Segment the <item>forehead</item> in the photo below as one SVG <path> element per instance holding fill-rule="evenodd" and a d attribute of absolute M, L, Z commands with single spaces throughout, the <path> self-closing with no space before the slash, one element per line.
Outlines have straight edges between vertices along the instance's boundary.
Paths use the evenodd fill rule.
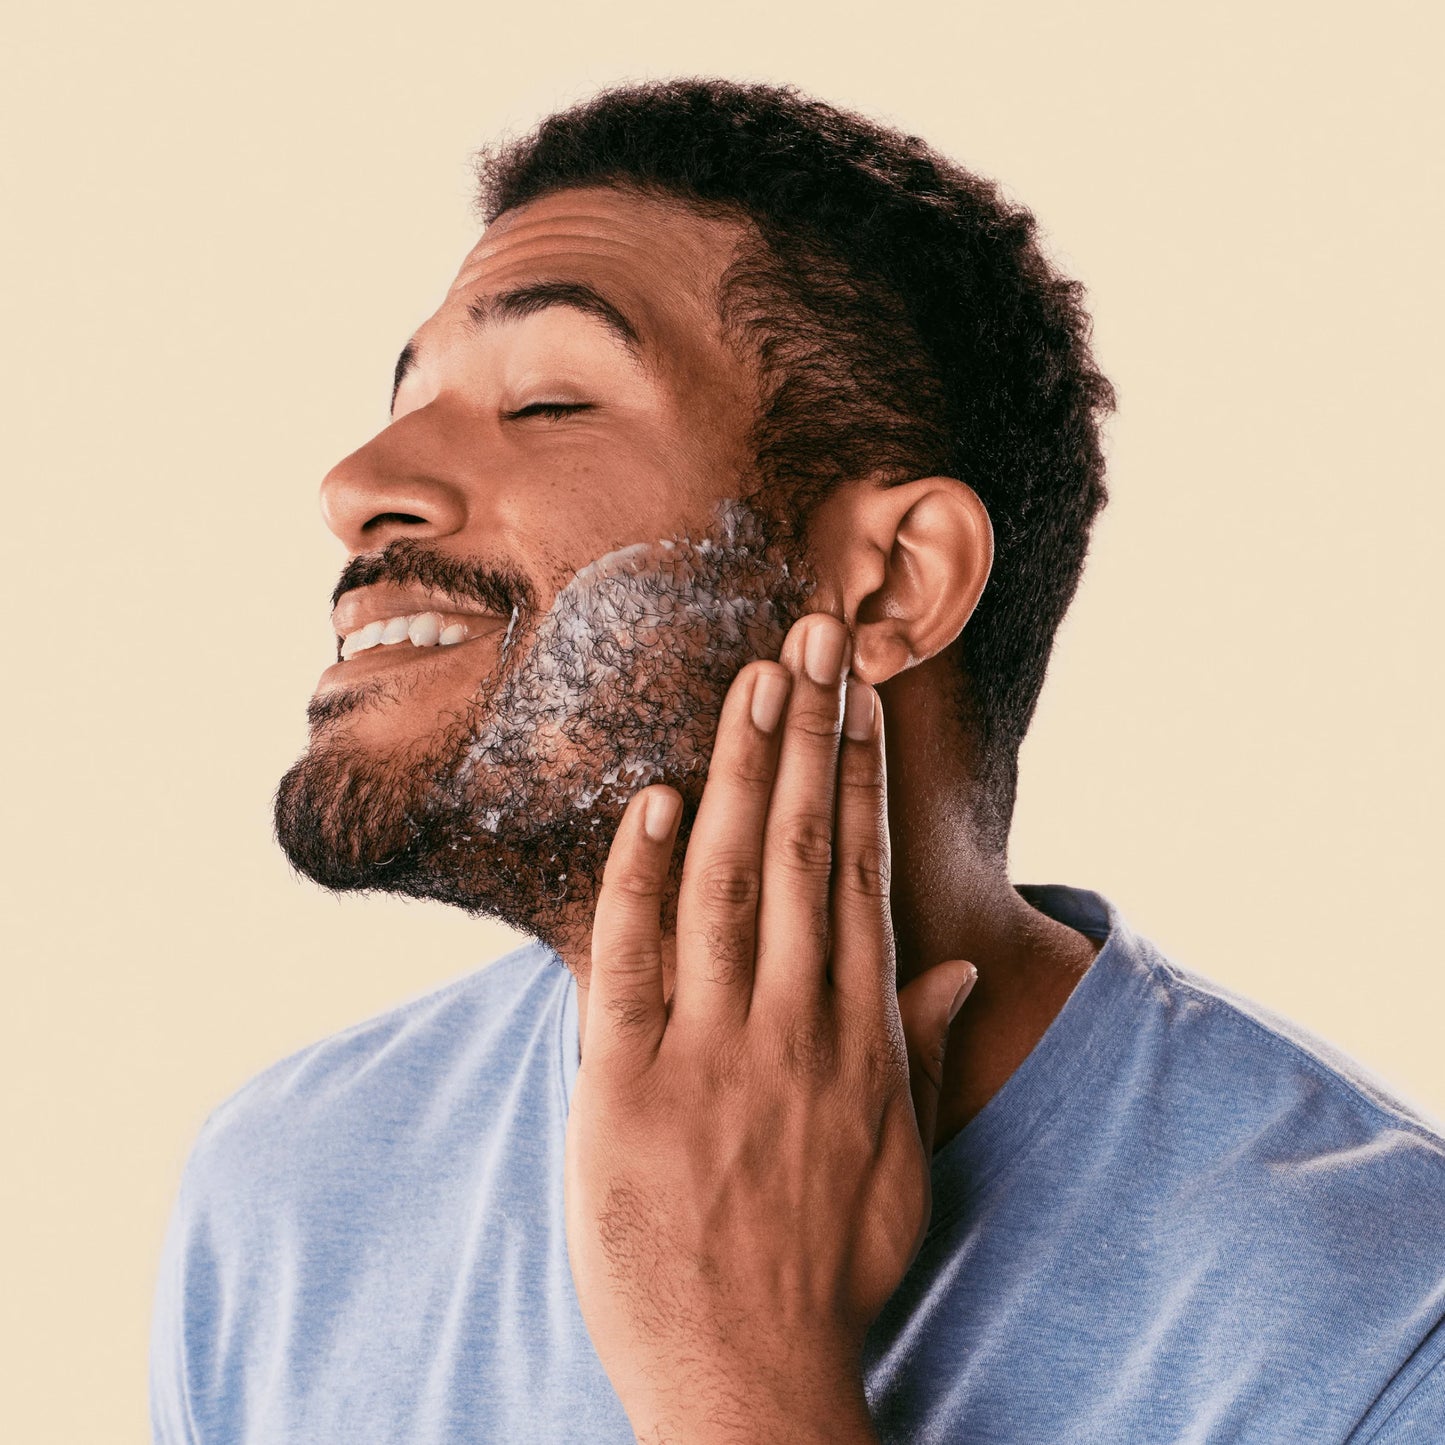
<path fill-rule="evenodd" d="M 717 309 L 718 288 L 749 227 L 746 222 L 704 217 L 677 203 L 604 185 L 558 191 L 503 213 L 492 223 L 466 257 L 446 296 L 442 312 L 453 311 L 479 299 L 537 280 L 583 281 L 596 289 L 621 310 L 638 331 L 645 348 L 664 360 L 684 361 L 699 350 L 714 350 L 723 340 Z"/>

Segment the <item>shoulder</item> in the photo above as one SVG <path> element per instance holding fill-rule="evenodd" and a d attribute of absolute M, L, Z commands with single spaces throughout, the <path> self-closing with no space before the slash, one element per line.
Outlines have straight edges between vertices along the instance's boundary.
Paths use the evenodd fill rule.
<path fill-rule="evenodd" d="M 1222 1259 L 1248 1263 L 1251 1276 L 1277 1290 L 1287 1280 L 1298 1301 L 1347 1301 L 1351 1319 L 1401 1331 L 1401 1349 L 1417 1324 L 1437 1320 L 1445 1306 L 1445 1134 L 1434 1121 L 1361 1063 L 1294 1021 L 1171 960 L 1151 944 L 1136 938 L 1132 966 L 1140 970 L 1142 1036 L 1127 1049 L 1130 1129 L 1149 1169 L 1158 1169 L 1170 1202 Z"/>
<path fill-rule="evenodd" d="M 1018 890 L 1031 905 L 1103 944 L 1054 1028 L 1068 1035 L 1073 1048 L 1118 1071 L 1124 1107 L 1188 1109 L 1210 1117 L 1221 1132 L 1248 1131 L 1287 1121 L 1322 1144 L 1332 1136 L 1384 1132 L 1408 1142 L 1435 1167 L 1445 1166 L 1445 1128 L 1343 1050 L 1289 1018 L 1179 962 L 1133 927 L 1116 904 L 1093 890 L 1052 885 L 1018 885 Z"/>
<path fill-rule="evenodd" d="M 1018 891 L 1034 906 L 1103 944 L 1055 1026 L 1068 1037 L 1073 1050 L 1119 1073 L 1123 1107 L 1146 1114 L 1155 1109 L 1185 1110 L 1211 1122 L 1223 1135 L 1242 1134 L 1287 1124 L 1327 1148 L 1329 1141 L 1383 1133 L 1409 1145 L 1432 1168 L 1445 1167 L 1445 1127 L 1341 1049 L 1287 1017 L 1181 963 L 1135 929 L 1116 904 L 1095 891 L 1058 885 L 1020 885 Z"/>
<path fill-rule="evenodd" d="M 1363 1137 L 1386 1138 L 1445 1180 L 1445 1128 L 1367 1067 L 1313 1031 L 1250 998 L 1170 959 L 1153 945 L 1144 941 L 1138 951 L 1138 965 L 1148 972 L 1167 1038 L 1201 1065 L 1194 1087 L 1224 1103 L 1245 1128 L 1288 1125 L 1306 1139 L 1343 1145 Z"/>
<path fill-rule="evenodd" d="M 467 975 L 309 1045 L 263 1070 L 218 1105 L 204 1122 L 191 1149 L 185 1172 L 188 1190 L 253 1197 L 270 1176 L 295 1177 L 323 1162 L 334 1172 L 338 1149 L 358 1159 L 379 1146 L 392 1151 L 425 1138 L 427 1121 L 462 1079 L 482 1110 L 487 1093 L 505 1089 L 520 1055 L 551 1042 L 543 1035 L 557 1026 L 570 977 L 561 961 L 540 943 L 530 942 Z"/>
<path fill-rule="evenodd" d="M 1438 1319 L 1445 1306 L 1445 1133 L 1439 1124 L 1368 1068 L 1309 1029 L 1171 957 L 1132 927 L 1116 905 L 1093 891 L 1047 885 L 1025 895 L 1056 918 L 1104 942 L 1051 1031 L 1059 1031 L 1050 1131 L 1061 1158 L 1090 1160 L 1089 1182 L 1162 1258 L 1185 1248 L 1201 1277 L 1228 1278 L 1237 1292 L 1288 1290 L 1328 1314 L 1347 1293 L 1351 1319 Z"/>

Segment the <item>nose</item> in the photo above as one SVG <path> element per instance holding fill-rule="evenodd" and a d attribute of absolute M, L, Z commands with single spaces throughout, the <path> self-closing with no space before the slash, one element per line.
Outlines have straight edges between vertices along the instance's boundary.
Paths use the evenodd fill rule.
<path fill-rule="evenodd" d="M 326 526 L 354 553 L 379 550 L 396 537 L 435 538 L 461 532 L 467 523 L 467 495 L 456 459 L 424 407 L 403 416 L 331 469 L 320 485 L 320 506 Z"/>

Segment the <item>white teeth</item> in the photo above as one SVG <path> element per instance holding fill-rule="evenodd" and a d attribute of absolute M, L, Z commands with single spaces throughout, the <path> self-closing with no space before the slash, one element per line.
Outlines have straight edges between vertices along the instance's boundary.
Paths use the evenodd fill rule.
<path fill-rule="evenodd" d="M 381 641 L 385 626 L 384 622 L 378 621 L 369 624 L 345 639 L 341 651 L 341 658 L 346 659 L 359 652 L 378 645 Z"/>
<path fill-rule="evenodd" d="M 466 624 L 456 623 L 443 627 L 443 616 L 435 611 L 378 620 L 368 624 L 344 639 L 339 653 L 342 660 L 379 645 L 396 645 L 407 640 L 415 647 L 450 646 L 464 641 L 470 636 Z"/>
<path fill-rule="evenodd" d="M 408 635 L 412 643 L 417 646 L 431 646 L 437 644 L 441 630 L 441 617 L 435 613 L 426 613 L 413 617 L 410 621 Z"/>

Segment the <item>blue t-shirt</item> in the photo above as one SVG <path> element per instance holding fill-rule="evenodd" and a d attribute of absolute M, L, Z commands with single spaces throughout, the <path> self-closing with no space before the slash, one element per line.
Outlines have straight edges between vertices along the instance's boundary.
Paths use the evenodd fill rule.
<path fill-rule="evenodd" d="M 864 1382 L 884 1442 L 1055 1445 L 1065 1442 L 1235 1442 L 1376 1445 L 1445 1441 L 1445 1137 L 1329 1044 L 1168 960 L 1097 893 L 1051 885 L 1018 887 L 1028 903 L 1104 944 L 1045 1036 L 984 1109 L 933 1157 L 933 1222 L 916 1261 L 868 1335 Z M 456 982 L 306 1049 L 262 1073 L 210 1115 L 185 1168 L 160 1268 L 151 1345 L 153 1431 L 160 1445 L 481 1445 L 485 1442 L 632 1442 L 631 1429 L 582 1322 L 568 1264 L 563 1209 L 564 1132 L 579 1060 L 576 983 L 553 953 L 534 943 Z"/>

